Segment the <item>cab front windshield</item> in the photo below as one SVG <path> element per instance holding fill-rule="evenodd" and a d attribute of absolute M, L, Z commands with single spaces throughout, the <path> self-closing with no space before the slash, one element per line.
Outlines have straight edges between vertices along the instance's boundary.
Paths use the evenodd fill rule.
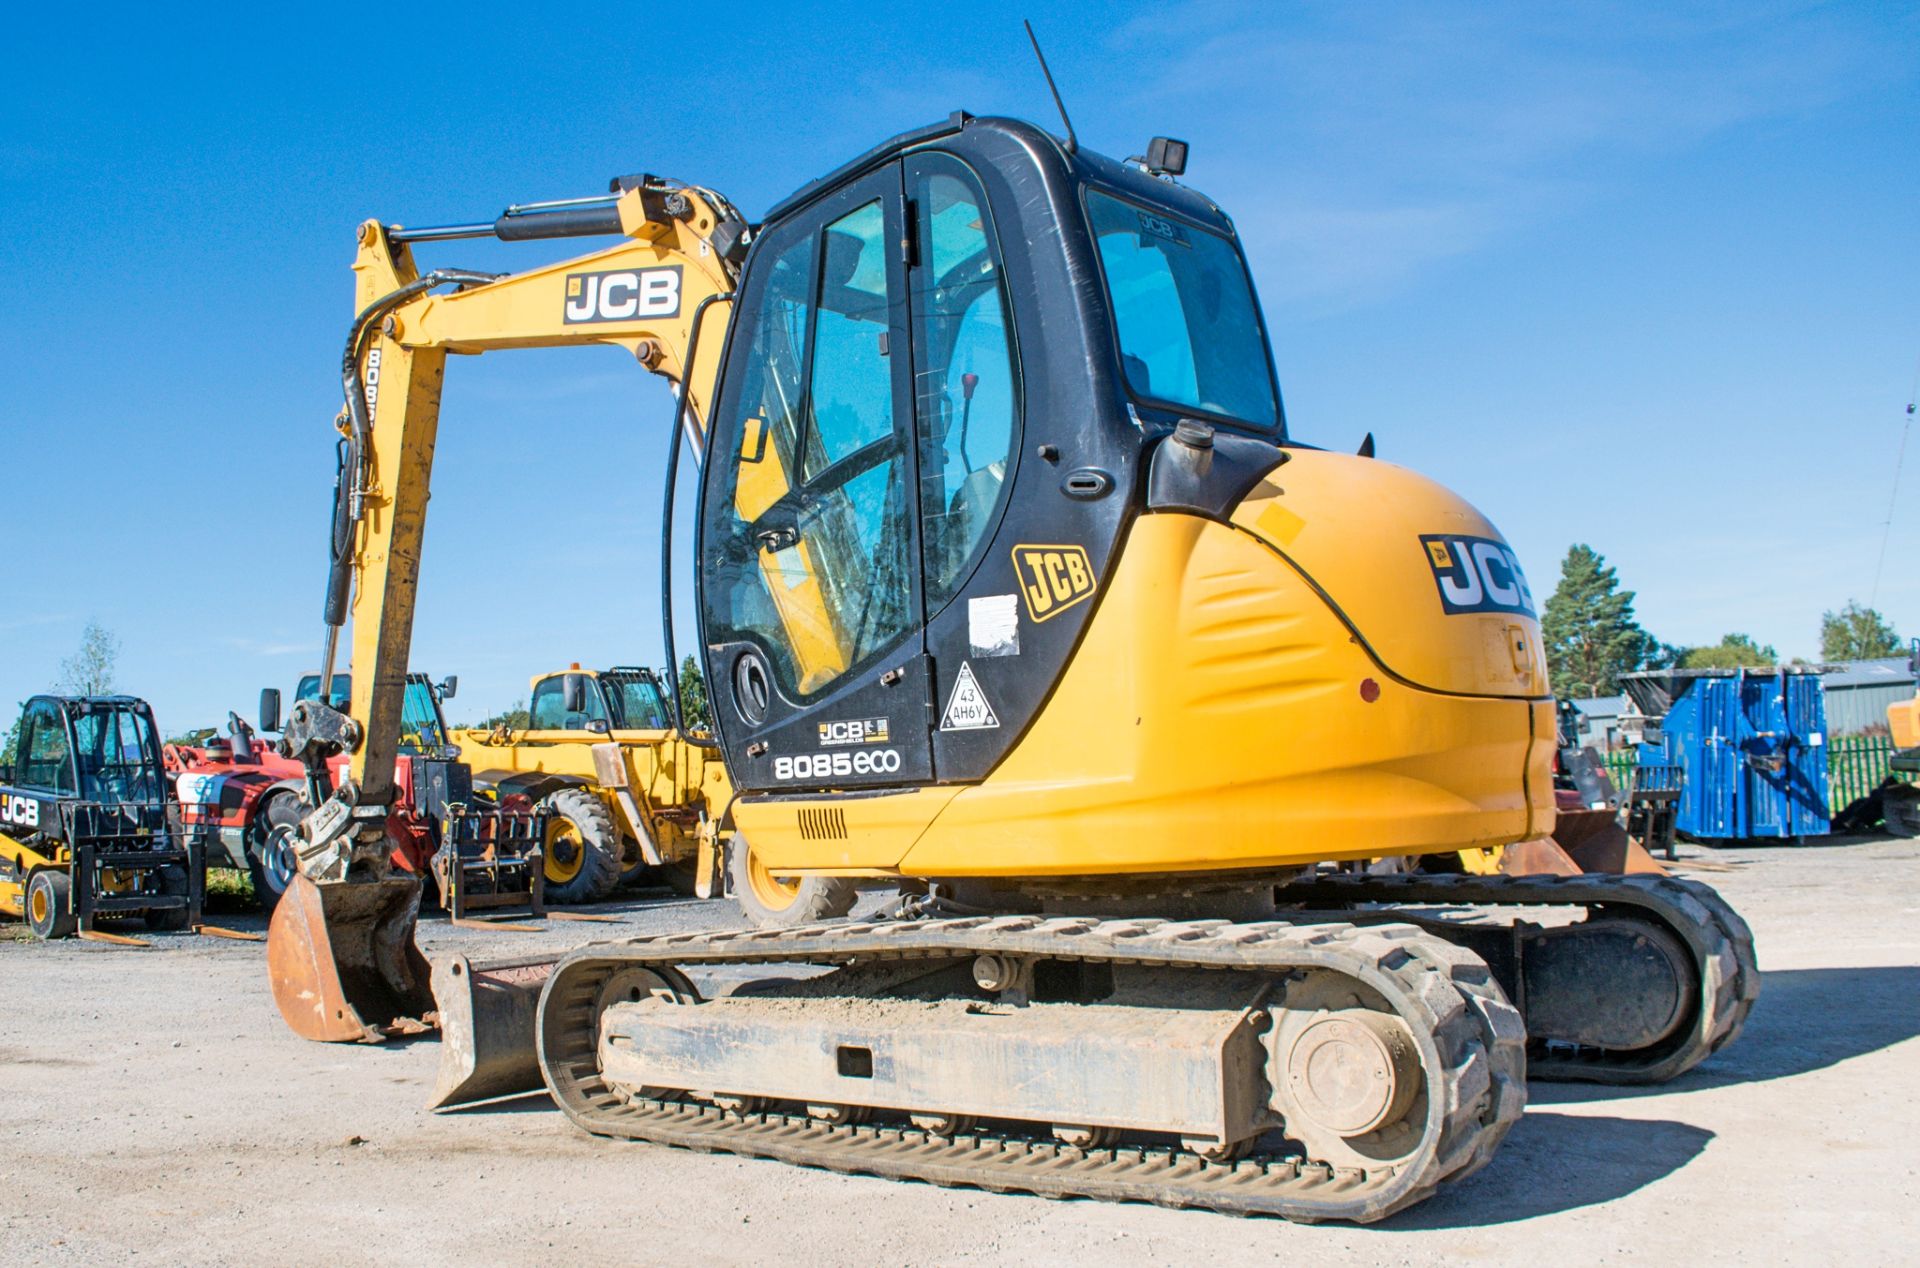
<path fill-rule="evenodd" d="M 417 755 L 432 753 L 446 745 L 446 737 L 432 689 L 425 679 L 409 676 L 403 699 L 403 712 L 398 747 L 399 753 Z M 351 694 L 351 674 L 336 673 L 331 680 L 328 703 L 332 708 L 344 712 L 348 710 Z M 317 700 L 319 696 L 319 679 L 317 675 L 305 675 L 296 688 L 296 700 Z"/>
<path fill-rule="evenodd" d="M 1135 398 L 1179 411 L 1192 411 L 1264 429 L 1278 428 L 1279 412 L 1264 334 L 1243 259 L 1232 238 L 1168 214 L 1089 188 L 1087 205 L 1112 305 L 1127 384 Z"/>
<path fill-rule="evenodd" d="M 160 764 L 159 751 L 150 716 L 126 707 L 93 708 L 73 718 L 74 754 L 82 800 L 104 803 L 151 803 L 163 800 L 159 779 Z"/>

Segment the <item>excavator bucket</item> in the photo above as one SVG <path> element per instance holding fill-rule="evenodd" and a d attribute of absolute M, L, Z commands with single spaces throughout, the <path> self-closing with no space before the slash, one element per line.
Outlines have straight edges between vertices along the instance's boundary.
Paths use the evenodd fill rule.
<path fill-rule="evenodd" d="M 536 1051 L 536 1014 L 541 991 L 560 957 L 556 955 L 475 962 L 464 955 L 454 954 L 435 959 L 431 981 L 441 1029 L 441 1062 L 427 1108 L 437 1109 L 529 1092 L 544 1086 Z"/>
<path fill-rule="evenodd" d="M 295 875 L 276 907 L 269 928 L 267 958 L 273 995 L 285 1021 L 301 1037 L 320 1042 L 379 1042 L 393 1034 L 420 1030 L 433 1001 L 428 988 L 429 966 L 413 941 L 422 887 L 415 877 L 396 877 L 378 881 L 317 884 L 303 875 Z"/>

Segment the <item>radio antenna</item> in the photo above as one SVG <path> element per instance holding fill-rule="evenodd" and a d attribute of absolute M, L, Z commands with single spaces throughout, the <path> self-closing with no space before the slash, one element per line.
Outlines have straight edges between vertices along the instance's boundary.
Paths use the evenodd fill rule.
<path fill-rule="evenodd" d="M 1065 147 L 1069 154 L 1077 154 L 1077 139 L 1068 114 L 1042 51 L 1039 45 L 1030 20 L 1025 20 L 1024 24 L 1037 59 L 1064 125 L 1066 134 Z"/>

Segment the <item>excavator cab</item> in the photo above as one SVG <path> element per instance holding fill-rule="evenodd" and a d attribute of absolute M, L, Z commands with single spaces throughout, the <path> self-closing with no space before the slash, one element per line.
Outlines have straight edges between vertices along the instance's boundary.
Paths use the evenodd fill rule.
<path fill-rule="evenodd" d="M 730 771 L 748 792 L 977 782 L 999 763 L 1050 694 L 1085 628 L 1143 499 L 1149 456 L 1179 425 L 1257 457 L 1231 464 L 1243 487 L 1282 459 L 1283 418 L 1263 324 L 1232 224 L 1207 199 L 1143 167 L 1063 149 L 1027 124 L 959 117 L 894 141 L 773 208 L 750 256 L 719 389 L 703 482 L 699 553 L 707 670 Z M 858 744 L 832 741 L 845 721 L 859 721 Z"/>
<path fill-rule="evenodd" d="M 1531 595 L 1511 551 L 1486 519 L 1446 490 L 1370 457 L 1328 454 L 1290 439 L 1260 305 L 1231 219 L 1147 158 L 1118 163 L 1016 121 L 959 116 L 885 144 L 771 209 L 747 259 L 710 420 L 698 512 L 699 607 L 714 726 L 739 798 L 733 820 L 764 870 L 791 878 L 880 876 L 1021 888 L 1033 877 L 1240 872 L 1251 888 L 1320 860 L 1429 852 L 1448 841 L 1519 839 L 1551 821 L 1552 718 Z"/>

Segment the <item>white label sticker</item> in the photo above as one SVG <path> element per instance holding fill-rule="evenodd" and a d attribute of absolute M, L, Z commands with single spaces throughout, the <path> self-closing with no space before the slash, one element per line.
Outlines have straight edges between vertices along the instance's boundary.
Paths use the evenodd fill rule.
<path fill-rule="evenodd" d="M 1019 655 L 1018 596 L 1013 593 L 970 598 L 968 606 L 969 636 L 972 654 L 977 657 Z"/>
<path fill-rule="evenodd" d="M 968 663 L 963 662 L 943 718 L 941 729 L 947 731 L 997 728 L 999 723 Z"/>

